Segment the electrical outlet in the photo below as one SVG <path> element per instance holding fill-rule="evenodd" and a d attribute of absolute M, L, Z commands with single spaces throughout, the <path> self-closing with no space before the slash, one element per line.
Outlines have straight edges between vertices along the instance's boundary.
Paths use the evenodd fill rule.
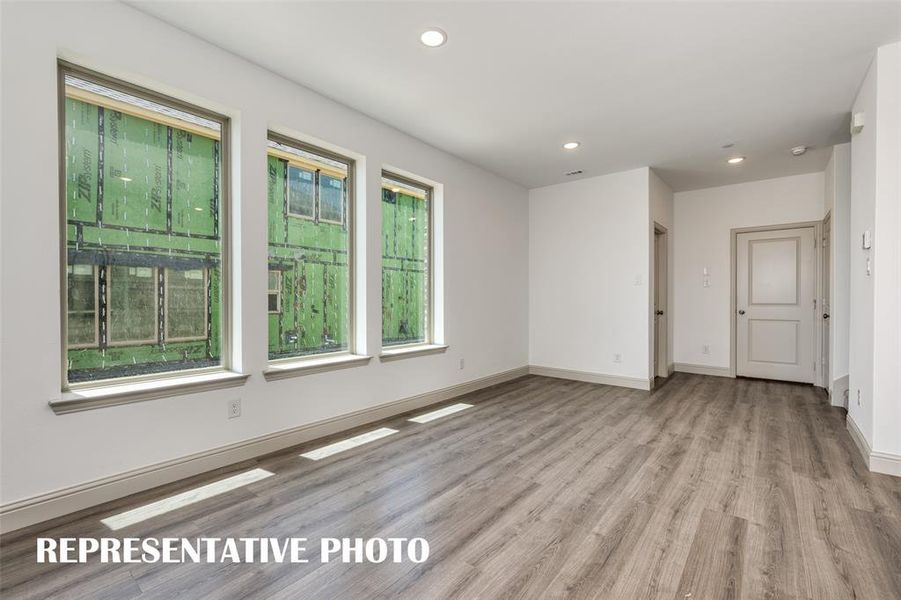
<path fill-rule="evenodd" d="M 465 362 L 463 357 L 460 357 L 459 360 L 459 370 L 463 370 L 465 366 Z"/>
<path fill-rule="evenodd" d="M 710 353 L 710 346 L 705 344 L 705 345 L 702 346 L 702 354 L 709 355 Z"/>
<path fill-rule="evenodd" d="M 621 358 L 622 360 L 621 354 L 617 353 L 616 352 L 613 356 L 613 362 L 617 363 L 621 363 Z"/>
<path fill-rule="evenodd" d="M 229 401 L 228 406 L 228 418 L 231 419 L 236 418 L 241 416 L 241 399 L 234 399 Z"/>

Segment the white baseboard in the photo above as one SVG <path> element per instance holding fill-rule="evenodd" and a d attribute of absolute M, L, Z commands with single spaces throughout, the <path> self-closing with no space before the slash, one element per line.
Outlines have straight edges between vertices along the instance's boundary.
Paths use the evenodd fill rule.
<path fill-rule="evenodd" d="M 276 432 L 111 476 L 0 506 L 0 533 L 5 533 L 72 513 L 172 482 L 251 459 L 360 426 L 451 399 L 458 396 L 524 376 L 530 372 L 528 366 L 511 370 L 317 422 Z"/>
<path fill-rule="evenodd" d="M 529 374 L 565 379 L 622 387 L 643 390 L 650 390 L 652 386 L 650 380 L 646 379 L 612 375 L 583 371 L 533 365 L 529 365 Z"/>
<path fill-rule="evenodd" d="M 872 472 L 901 477 L 901 455 L 882 452 L 872 450 L 869 444 L 857 425 L 850 415 L 846 416 L 846 426 L 852 439 L 860 452 L 869 470 Z"/>
<path fill-rule="evenodd" d="M 868 467 L 869 467 L 869 458 L 871 450 L 869 444 L 850 414 L 846 414 L 846 428 Z"/>
<path fill-rule="evenodd" d="M 901 477 L 901 455 L 887 453 L 875 451 L 870 451 L 869 467 L 870 471 L 883 474 Z"/>
<path fill-rule="evenodd" d="M 706 375 L 732 378 L 733 376 L 729 367 L 720 367 L 677 362 L 674 365 L 675 371 L 680 372 L 694 374 Z"/>

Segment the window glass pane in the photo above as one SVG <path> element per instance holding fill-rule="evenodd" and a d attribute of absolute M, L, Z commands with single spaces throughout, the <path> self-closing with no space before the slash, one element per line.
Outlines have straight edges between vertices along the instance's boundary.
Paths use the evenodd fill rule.
<path fill-rule="evenodd" d="M 182 339 L 202 339 L 206 337 L 207 300 L 205 274 L 202 269 L 181 271 L 169 269 L 166 276 L 166 342 Z"/>
<path fill-rule="evenodd" d="M 126 343 L 155 342 L 157 337 L 157 308 L 158 290 L 154 267 L 132 267 L 115 265 L 109 269 L 108 289 L 109 293 L 109 343 Z"/>
<path fill-rule="evenodd" d="M 221 341 L 221 260 L 222 254 L 221 123 L 126 91 L 66 73 L 64 106 L 66 239 L 69 270 L 68 382 L 79 382 L 219 365 Z M 96 296 L 88 296 L 88 276 L 77 275 L 83 265 L 96 273 Z M 165 306 L 160 305 L 160 275 L 170 274 Z"/>
<path fill-rule="evenodd" d="M 350 328 L 349 219 L 345 219 L 345 191 L 349 177 L 351 161 L 343 162 L 307 148 L 299 143 L 295 146 L 273 140 L 269 142 L 268 161 L 268 199 L 269 285 L 268 302 L 269 358 L 276 359 L 349 350 Z M 318 206 L 315 219 L 294 219 L 292 183 L 292 172 L 310 173 L 319 188 Z"/>
<path fill-rule="evenodd" d="M 280 291 L 281 287 L 280 282 L 281 273 L 279 271 L 269 270 L 268 297 L 268 311 L 271 313 L 276 313 L 280 311 Z"/>
<path fill-rule="evenodd" d="M 313 218 L 315 213 L 315 173 L 289 164 L 288 171 L 288 210 L 291 215 L 301 216 Z"/>
<path fill-rule="evenodd" d="M 344 201 L 343 180 L 326 174 L 320 174 L 320 220 L 338 223 L 343 223 Z"/>
<path fill-rule="evenodd" d="M 429 306 L 430 190 L 394 180 L 385 175 L 382 181 L 382 272 L 383 346 L 418 343 L 429 342 Z"/>
<path fill-rule="evenodd" d="M 91 345 L 96 343 L 97 328 L 96 319 L 96 286 L 95 271 L 93 265 L 69 265 L 68 270 L 67 283 L 68 305 L 67 310 L 68 342 L 69 346 Z"/>

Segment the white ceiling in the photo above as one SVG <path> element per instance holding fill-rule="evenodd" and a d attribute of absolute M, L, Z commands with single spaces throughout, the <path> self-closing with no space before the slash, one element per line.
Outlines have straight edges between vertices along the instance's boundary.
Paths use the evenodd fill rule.
<path fill-rule="evenodd" d="M 901 2 L 681 2 L 583 3 L 553 2 L 491 3 L 458 2 L 169 2 L 138 0 L 131 5 L 449 152 L 530 188 L 566 181 L 565 172 L 582 168 L 585 177 L 650 165 L 677 191 L 821 170 L 828 159 L 828 145 L 847 140 L 847 114 L 876 47 L 900 39 Z M 432 25 L 448 32 L 447 45 L 433 50 L 419 44 L 419 32 Z M 789 147 L 807 143 L 814 149 L 801 158 L 791 157 Z M 724 159 L 735 152 L 748 157 L 740 167 L 727 166 Z M 579 139 L 583 146 L 572 153 L 561 150 L 562 142 Z"/>

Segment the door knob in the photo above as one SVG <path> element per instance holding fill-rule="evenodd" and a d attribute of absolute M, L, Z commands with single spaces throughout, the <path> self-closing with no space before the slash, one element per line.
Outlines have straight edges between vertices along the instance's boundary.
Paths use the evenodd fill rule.
<path fill-rule="evenodd" d="M 829 319 L 830 317 L 831 316 L 827 313 L 824 313 L 823 315 L 823 319 Z"/>
<path fill-rule="evenodd" d="M 744 315 L 745 314 L 745 310 L 742 309 L 738 311 L 739 316 L 740 315 Z"/>

